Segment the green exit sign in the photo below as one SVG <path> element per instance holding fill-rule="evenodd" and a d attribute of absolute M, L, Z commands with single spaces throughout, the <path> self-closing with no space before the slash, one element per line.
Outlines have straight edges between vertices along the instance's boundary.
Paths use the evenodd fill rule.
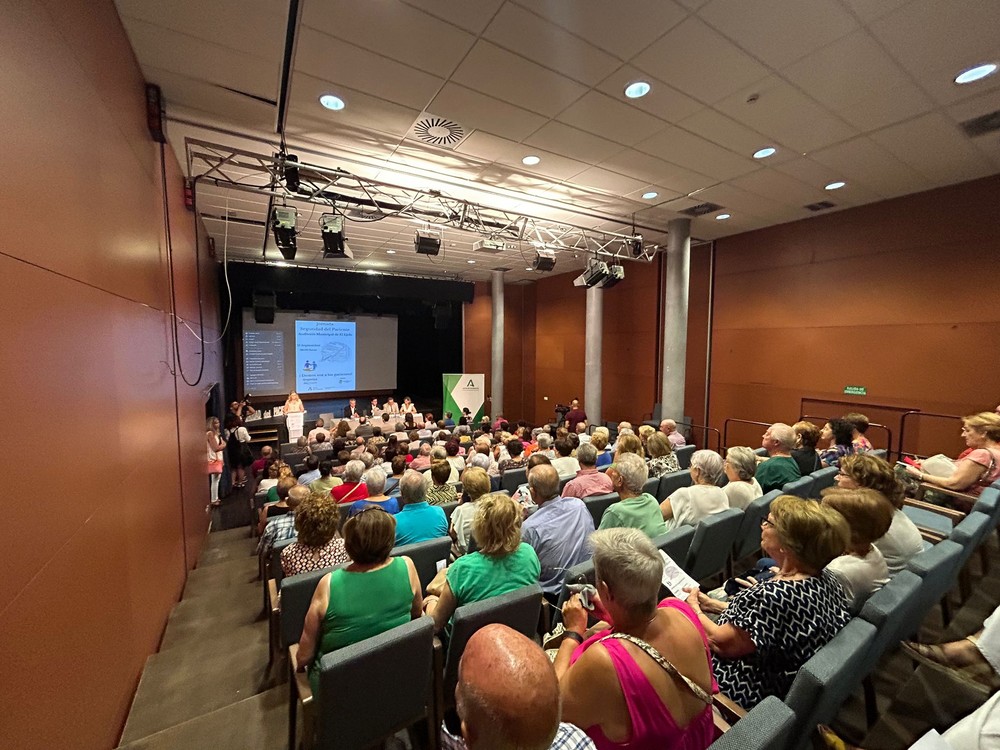
<path fill-rule="evenodd" d="M 859 386 L 849 385 L 844 387 L 843 392 L 846 395 L 854 395 L 863 396 L 867 395 L 867 389 L 863 386 Z"/>

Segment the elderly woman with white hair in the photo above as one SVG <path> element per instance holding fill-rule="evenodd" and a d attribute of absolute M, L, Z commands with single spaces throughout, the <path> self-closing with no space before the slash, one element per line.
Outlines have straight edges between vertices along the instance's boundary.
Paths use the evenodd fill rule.
<path fill-rule="evenodd" d="M 716 485 L 723 472 L 723 462 L 719 454 L 711 450 L 698 450 L 692 455 L 690 468 L 692 480 L 691 486 L 678 489 L 660 504 L 660 510 L 669 530 L 685 525 L 695 526 L 708 516 L 730 508 L 727 494 Z"/>
<path fill-rule="evenodd" d="M 346 465 L 342 476 L 343 484 L 332 489 L 330 493 L 334 500 L 342 504 L 350 503 L 368 497 L 368 490 L 363 478 L 366 468 L 365 463 L 358 459 L 352 459 Z"/>
<path fill-rule="evenodd" d="M 757 466 L 756 454 L 749 447 L 738 446 L 730 448 L 727 452 L 723 466 L 728 482 L 723 489 L 728 498 L 730 507 L 744 509 L 755 499 L 762 496 L 763 492 L 761 487 L 755 477 Z"/>
<path fill-rule="evenodd" d="M 347 516 L 351 518 L 366 507 L 377 506 L 394 515 L 399 512 L 399 503 L 397 498 L 385 495 L 385 487 L 387 479 L 386 472 L 379 466 L 373 466 L 364 472 L 363 478 L 367 491 L 367 497 L 356 501 L 349 506 Z"/>
<path fill-rule="evenodd" d="M 562 700 L 562 719 L 583 728 L 599 748 L 624 747 L 705 749 L 713 742 L 714 733 L 711 693 L 717 691 L 706 634 L 691 606 L 672 597 L 657 603 L 663 564 L 656 548 L 638 529 L 607 529 L 590 535 L 596 576 L 597 596 L 593 597 L 594 614 L 603 619 L 592 636 L 585 639 L 589 615 L 576 594 L 562 607 L 565 632 L 554 663 Z"/>
<path fill-rule="evenodd" d="M 666 532 L 667 529 L 655 497 L 643 491 L 643 487 L 648 477 L 648 471 L 644 460 L 635 453 L 627 453 L 620 456 L 616 462 L 610 466 L 606 474 L 611 481 L 613 491 L 618 493 L 620 500 L 612 504 L 606 509 L 599 525 L 600 529 L 625 527 L 639 529 L 652 539 Z"/>

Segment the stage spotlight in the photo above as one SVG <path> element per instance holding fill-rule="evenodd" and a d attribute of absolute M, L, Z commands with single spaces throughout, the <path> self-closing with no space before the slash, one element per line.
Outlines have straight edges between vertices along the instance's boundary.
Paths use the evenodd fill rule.
<path fill-rule="evenodd" d="M 294 260 L 296 252 L 296 214 L 295 209 L 282 206 L 274 208 L 272 216 L 272 227 L 275 243 L 283 256 L 287 260 Z"/>
<path fill-rule="evenodd" d="M 641 234 L 636 234 L 626 241 L 626 245 L 630 253 L 632 258 L 638 258 L 642 256 L 644 251 L 643 238 Z"/>
<path fill-rule="evenodd" d="M 552 271 L 556 262 L 555 251 L 547 249 L 537 249 L 532 265 L 532 268 L 537 271 Z"/>
<path fill-rule="evenodd" d="M 300 188 L 298 160 L 297 155 L 291 154 L 284 155 L 284 177 L 287 190 L 291 192 L 298 192 Z"/>
<path fill-rule="evenodd" d="M 353 258 L 353 254 L 347 246 L 344 234 L 344 221 L 343 216 L 336 214 L 325 214 L 320 217 L 321 234 L 324 245 L 323 259 L 340 258 Z"/>
<path fill-rule="evenodd" d="M 624 280 L 625 274 L 623 265 L 612 265 L 608 267 L 608 274 L 604 282 L 600 285 L 602 289 L 607 289 L 611 288 Z"/>
<path fill-rule="evenodd" d="M 441 232 L 437 229 L 425 228 L 416 230 L 414 241 L 414 246 L 417 253 L 433 256 L 439 255 L 441 244 Z"/>
<path fill-rule="evenodd" d="M 589 288 L 602 285 L 609 275 L 609 267 L 605 262 L 594 259 L 589 261 L 583 273 L 574 280 L 574 285 Z"/>

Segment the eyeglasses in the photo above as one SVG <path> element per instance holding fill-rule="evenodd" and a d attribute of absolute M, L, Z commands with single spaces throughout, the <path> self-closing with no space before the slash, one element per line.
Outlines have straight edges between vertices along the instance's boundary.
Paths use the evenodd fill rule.
<path fill-rule="evenodd" d="M 768 527 L 775 528 L 775 524 L 769 518 L 765 518 L 761 520 L 761 527 L 764 528 Z"/>

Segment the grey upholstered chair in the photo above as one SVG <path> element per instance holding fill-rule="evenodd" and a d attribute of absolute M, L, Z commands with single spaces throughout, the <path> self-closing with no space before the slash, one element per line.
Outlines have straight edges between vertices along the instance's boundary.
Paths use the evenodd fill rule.
<path fill-rule="evenodd" d="M 744 512 L 738 509 L 729 508 L 705 518 L 695 526 L 695 533 L 685 562 L 680 564 L 697 582 L 720 573 L 726 569 L 733 546 L 742 523 Z"/>
<path fill-rule="evenodd" d="M 425 591 L 427 586 L 436 575 L 439 561 L 447 564 L 452 540 L 450 536 L 439 538 L 417 543 L 395 547 L 389 554 L 393 557 L 406 556 L 410 557 L 416 568 L 422 591 Z"/>
<path fill-rule="evenodd" d="M 709 746 L 709 750 L 784 750 L 788 746 L 795 723 L 795 713 L 776 696 L 768 696 L 736 722 L 724 735 Z"/>
<path fill-rule="evenodd" d="M 657 500 L 661 502 L 672 494 L 677 490 L 684 487 L 689 487 L 692 481 L 691 477 L 691 473 L 689 469 L 682 469 L 682 470 L 665 474 L 660 477 L 660 483 L 656 493 Z"/>

